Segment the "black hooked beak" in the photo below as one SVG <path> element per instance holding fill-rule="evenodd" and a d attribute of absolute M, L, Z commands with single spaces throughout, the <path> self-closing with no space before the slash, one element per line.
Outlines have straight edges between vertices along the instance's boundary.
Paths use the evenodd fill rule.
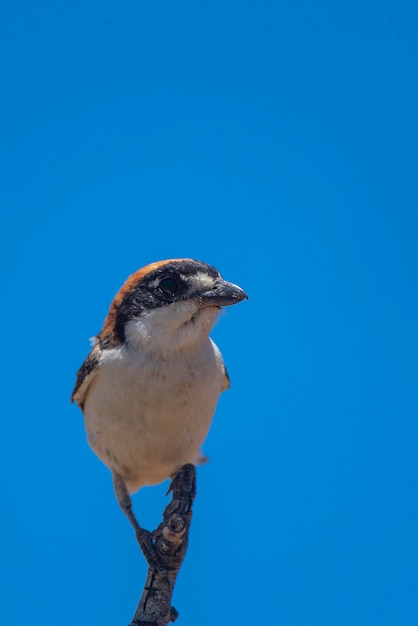
<path fill-rule="evenodd" d="M 247 295 L 241 288 L 234 284 L 226 281 L 222 279 L 218 279 L 213 288 L 199 295 L 199 301 L 205 306 L 228 306 L 236 304 L 245 299 L 249 299 Z"/>

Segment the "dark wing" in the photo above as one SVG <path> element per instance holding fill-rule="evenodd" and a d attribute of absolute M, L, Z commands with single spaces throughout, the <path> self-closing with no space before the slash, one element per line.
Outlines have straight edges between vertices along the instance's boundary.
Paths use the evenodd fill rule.
<path fill-rule="evenodd" d="M 224 378 L 222 386 L 221 391 L 222 392 L 230 388 L 230 379 L 221 353 L 219 349 L 215 343 L 211 340 L 211 343 L 215 354 L 217 359 L 223 370 Z"/>
<path fill-rule="evenodd" d="M 225 385 L 222 390 L 223 391 L 224 391 L 230 388 L 230 384 L 231 384 L 230 378 L 226 368 L 224 364 Z"/>
<path fill-rule="evenodd" d="M 92 349 L 90 353 L 82 365 L 77 372 L 76 381 L 71 398 L 71 402 L 76 401 L 80 408 L 83 410 L 87 390 L 97 374 L 100 362 L 102 351 L 99 344 L 96 344 Z"/>

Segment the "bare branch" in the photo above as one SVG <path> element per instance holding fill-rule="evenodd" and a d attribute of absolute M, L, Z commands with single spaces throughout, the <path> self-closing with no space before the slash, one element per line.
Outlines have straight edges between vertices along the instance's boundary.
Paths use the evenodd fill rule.
<path fill-rule="evenodd" d="M 153 533 L 154 548 L 160 565 L 164 568 L 165 572 L 157 572 L 149 567 L 144 589 L 133 619 L 129 626 L 165 626 L 178 617 L 178 613 L 171 605 L 171 601 L 176 579 L 187 551 L 188 539 L 192 514 L 192 506 L 196 493 L 196 471 L 194 465 L 186 464 L 175 475 L 167 492 L 172 492 L 172 500 L 165 509 L 163 516 L 163 521 Z"/>

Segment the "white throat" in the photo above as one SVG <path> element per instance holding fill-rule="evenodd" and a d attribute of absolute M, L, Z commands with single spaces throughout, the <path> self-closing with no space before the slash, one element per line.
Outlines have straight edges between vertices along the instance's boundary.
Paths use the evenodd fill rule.
<path fill-rule="evenodd" d="M 219 315 L 219 307 L 201 307 L 196 303 L 189 301 L 184 301 L 157 308 L 142 314 L 139 318 L 129 321 L 125 327 L 125 334 L 127 346 L 134 349 L 138 349 L 144 352 L 159 352 L 163 355 L 175 351 L 180 351 L 196 347 L 206 340 Z"/>

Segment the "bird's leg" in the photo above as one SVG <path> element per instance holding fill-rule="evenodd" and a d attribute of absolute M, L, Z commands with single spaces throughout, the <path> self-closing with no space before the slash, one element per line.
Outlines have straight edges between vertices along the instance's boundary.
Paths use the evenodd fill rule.
<path fill-rule="evenodd" d="M 166 570 L 160 564 L 155 550 L 151 533 L 140 526 L 134 514 L 132 506 L 132 501 L 128 490 L 122 478 L 117 474 L 113 472 L 113 482 L 115 494 L 119 504 L 123 512 L 130 522 L 135 532 L 138 543 L 143 554 L 150 568 L 161 575 L 166 576 Z"/>

